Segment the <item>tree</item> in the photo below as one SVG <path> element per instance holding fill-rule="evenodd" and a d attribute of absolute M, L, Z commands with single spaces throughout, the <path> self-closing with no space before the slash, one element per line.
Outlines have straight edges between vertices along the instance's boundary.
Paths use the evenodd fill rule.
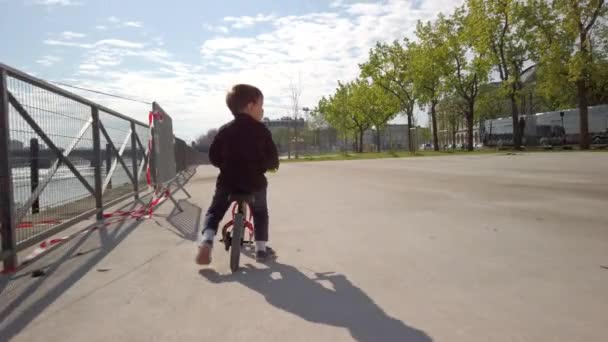
<path fill-rule="evenodd" d="M 437 23 L 440 38 L 445 39 L 447 59 L 445 70 L 445 76 L 448 87 L 454 90 L 466 103 L 466 109 L 463 111 L 467 126 L 467 148 L 470 152 L 474 149 L 473 142 L 473 130 L 475 119 L 475 106 L 479 93 L 480 85 L 487 80 L 491 65 L 488 53 L 475 47 L 475 41 L 479 38 L 474 26 L 474 21 L 467 16 L 465 7 L 461 7 L 456 9 L 453 15 L 447 19 L 440 16 Z"/>
<path fill-rule="evenodd" d="M 357 134 L 357 149 L 359 153 L 363 152 L 363 135 L 365 131 L 371 127 L 371 121 L 361 111 L 356 108 L 354 98 L 355 82 L 343 83 L 339 82 L 335 94 L 326 99 L 324 96 L 319 103 L 318 108 L 324 115 L 327 122 L 346 136 L 349 134 Z"/>
<path fill-rule="evenodd" d="M 210 146 L 218 132 L 218 129 L 210 129 L 204 134 L 200 136 L 196 139 L 196 148 L 200 151 L 206 153 L 208 153 L 209 149 Z"/>
<path fill-rule="evenodd" d="M 413 81 L 416 97 L 421 105 L 426 105 L 430 106 L 430 110 L 434 147 L 435 151 L 439 151 L 439 145 L 437 128 L 436 107 L 445 89 L 446 64 L 448 60 L 446 45 L 437 26 L 431 22 L 423 23 L 419 21 L 416 30 L 416 35 L 419 39 L 419 43 L 410 43 L 408 46 L 412 56 Z M 441 13 L 439 19 L 444 20 Z"/>
<path fill-rule="evenodd" d="M 370 50 L 368 61 L 359 65 L 362 78 L 371 78 L 373 82 L 392 95 L 399 101 L 400 107 L 400 111 L 406 114 L 408 122 L 408 128 L 413 127 L 414 115 L 414 106 L 416 102 L 414 91 L 413 74 L 411 64 L 411 56 L 408 50 L 399 41 L 395 40 L 392 44 L 382 43 L 377 43 L 375 47 Z M 411 130 L 408 129 L 408 139 L 409 149 L 412 153 L 414 150 Z M 408 40 L 404 40 L 404 44 L 407 44 Z"/>
<path fill-rule="evenodd" d="M 450 134 L 445 136 L 446 140 L 444 143 L 447 143 L 451 138 L 451 142 L 455 147 L 456 141 L 456 134 L 460 128 L 463 117 L 462 113 L 466 111 L 467 106 L 466 102 L 462 98 L 462 97 L 456 94 L 452 94 L 444 97 L 437 105 L 437 117 L 438 125 L 442 131 L 449 133 Z"/>
<path fill-rule="evenodd" d="M 537 84 L 536 89 L 546 107 L 552 110 L 573 107 L 576 102 L 576 86 L 568 80 L 568 57 L 574 49 L 574 42 L 570 42 L 564 30 L 560 29 L 563 24 L 562 20 L 557 17 L 554 8 L 545 0 L 527 0 L 525 7 L 528 15 L 525 17 L 527 33 L 526 37 L 530 42 L 532 56 L 537 66 Z"/>
<path fill-rule="evenodd" d="M 352 87 L 352 101 L 354 108 L 376 129 L 376 139 L 377 151 L 381 152 L 381 132 L 388 122 L 398 114 L 399 110 L 399 103 L 395 97 L 387 93 L 378 85 L 374 83 L 370 84 L 367 80 L 358 79 L 353 82 Z M 359 141 L 362 143 L 362 136 Z"/>
<path fill-rule="evenodd" d="M 295 151 L 295 158 L 298 159 L 299 157 L 299 153 L 298 149 L 299 143 L 299 136 L 298 125 L 299 121 L 300 99 L 302 90 L 301 89 L 301 79 L 299 75 L 298 80 L 298 84 L 296 84 L 292 81 L 290 84 L 289 93 L 292 106 L 293 116 L 294 129 Z M 291 149 L 289 149 L 288 158 L 291 158 Z"/>
<path fill-rule="evenodd" d="M 532 15 L 528 22 L 528 26 L 532 31 L 530 37 L 537 47 L 535 52 L 539 60 L 542 71 L 541 88 L 545 96 L 559 99 L 563 99 L 563 94 L 573 94 L 572 89 L 576 89 L 576 101 L 578 105 L 580 117 L 580 149 L 590 149 L 590 144 L 588 126 L 588 107 L 594 92 L 600 94 L 600 98 L 605 97 L 603 93 L 608 87 L 601 73 L 605 72 L 606 43 L 604 39 L 606 27 L 605 22 L 599 19 L 606 16 L 608 8 L 604 0 L 555 0 L 550 3 L 544 0 L 529 0 L 527 8 Z M 597 33 L 594 37 L 594 29 Z"/>
<path fill-rule="evenodd" d="M 312 134 L 313 140 L 312 145 L 318 149 L 318 152 L 320 152 L 321 146 L 321 130 L 327 126 L 327 122 L 324 117 L 322 112 L 321 112 L 318 107 L 312 109 L 309 113 L 308 127 Z"/>
<path fill-rule="evenodd" d="M 425 127 L 417 126 L 417 131 L 419 132 L 423 142 L 426 143 L 432 140 L 432 135 L 429 128 L 427 127 Z"/>
<path fill-rule="evenodd" d="M 289 152 L 289 144 L 291 136 L 291 130 L 287 127 L 279 127 L 277 128 L 271 128 L 272 137 L 274 142 L 278 149 L 279 153 L 283 153 L 287 149 Z"/>
<path fill-rule="evenodd" d="M 478 98 L 476 102 L 476 107 L 475 112 L 478 120 L 494 119 L 508 115 L 510 108 L 510 104 L 501 94 L 501 90 L 497 84 L 484 84 L 480 86 Z"/>
<path fill-rule="evenodd" d="M 356 81 L 353 81 L 346 84 L 339 84 L 339 86 L 345 95 L 346 102 L 345 106 L 346 110 L 346 125 L 349 130 L 356 132 L 358 139 L 355 139 L 356 143 L 356 148 L 359 153 L 363 153 L 363 138 L 364 132 L 370 128 L 372 124 L 368 116 L 363 112 L 356 105 L 357 88 Z"/>
<path fill-rule="evenodd" d="M 510 101 L 513 127 L 518 127 L 519 118 L 518 99 L 522 88 L 521 77 L 526 64 L 531 60 L 531 50 L 528 44 L 530 40 L 524 39 L 527 35 L 525 21 L 526 10 L 522 3 L 514 0 L 468 0 L 469 16 L 469 24 L 478 38 L 475 42 L 475 48 L 483 52 L 489 53 L 502 81 L 502 88 Z M 520 149 L 522 144 L 521 133 L 518 129 L 514 129 L 513 134 L 514 149 Z"/>

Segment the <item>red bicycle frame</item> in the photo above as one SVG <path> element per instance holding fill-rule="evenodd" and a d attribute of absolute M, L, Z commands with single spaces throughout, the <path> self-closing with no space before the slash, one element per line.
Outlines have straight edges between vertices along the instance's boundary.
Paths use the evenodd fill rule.
<path fill-rule="evenodd" d="M 247 207 L 249 218 L 245 217 L 244 220 L 244 227 L 247 228 L 249 235 L 249 241 L 252 242 L 254 237 L 254 227 L 252 219 L 253 219 L 253 215 L 250 207 L 247 203 Z M 227 231 L 230 227 L 234 225 L 234 221 L 237 210 L 238 203 L 234 202 L 231 213 L 232 213 L 232 217 L 230 221 L 225 224 L 222 229 L 222 236 L 225 236 Z"/>

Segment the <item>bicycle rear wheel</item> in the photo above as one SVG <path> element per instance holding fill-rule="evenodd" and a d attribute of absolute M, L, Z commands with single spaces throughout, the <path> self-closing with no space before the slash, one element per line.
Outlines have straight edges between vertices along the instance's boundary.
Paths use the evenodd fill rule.
<path fill-rule="evenodd" d="M 243 236 L 244 224 L 244 215 L 240 212 L 235 215 L 234 219 L 234 223 L 232 231 L 232 235 L 230 255 L 230 267 L 232 272 L 236 272 L 239 268 L 240 254 L 240 249 Z"/>

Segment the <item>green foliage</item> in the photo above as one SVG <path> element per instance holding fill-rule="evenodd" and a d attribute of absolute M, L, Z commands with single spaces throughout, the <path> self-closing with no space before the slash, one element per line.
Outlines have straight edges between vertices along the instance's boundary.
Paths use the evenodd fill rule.
<path fill-rule="evenodd" d="M 416 30 L 416 35 L 419 40 L 419 43 L 412 43 L 408 44 L 408 49 L 412 56 L 412 70 L 414 86 L 416 97 L 420 105 L 426 105 L 436 103 L 445 89 L 445 83 L 446 67 L 448 56 L 445 42 L 437 25 L 430 22 L 424 23 L 419 21 Z M 440 13 L 440 20 L 444 19 Z"/>
<path fill-rule="evenodd" d="M 440 14 L 433 22 L 418 22 L 415 32 L 416 41 L 396 40 L 390 43 L 377 43 L 369 52 L 368 60 L 360 65 L 360 79 L 340 84 L 332 96 L 322 98 L 315 114 L 344 134 L 358 133 L 365 127 L 382 127 L 399 112 L 407 114 L 409 124 L 413 122 L 414 105 L 430 106 L 434 124 L 437 119 L 440 126 L 436 130 L 457 130 L 466 121 L 469 126 L 477 121 L 511 114 L 515 118 L 520 114 L 574 107 L 584 95 L 590 105 L 608 103 L 608 10 L 604 0 L 468 0 L 449 15 Z M 489 83 L 491 73 L 499 76 L 500 81 Z M 524 72 L 530 77 L 526 80 L 522 79 Z"/>
<path fill-rule="evenodd" d="M 371 83 L 366 80 L 356 80 L 352 85 L 352 106 L 377 129 L 381 129 L 392 119 L 397 115 L 400 109 L 400 104 L 397 99 L 386 92 L 381 87 L 374 83 Z"/>
<path fill-rule="evenodd" d="M 530 34 L 526 37 L 532 41 L 532 51 L 538 63 L 539 69 L 538 85 L 539 93 L 547 102 L 550 107 L 561 108 L 575 106 L 578 96 L 576 82 L 581 80 L 585 82 L 590 104 L 596 104 L 605 103 L 606 99 L 605 92 L 608 30 L 606 22 L 607 7 L 604 0 L 587 0 L 581 1 L 557 0 L 550 2 L 543 0 L 528 0 L 526 9 L 529 14 L 527 26 Z"/>
<path fill-rule="evenodd" d="M 367 79 L 371 79 L 373 83 L 377 85 L 393 96 L 399 101 L 401 111 L 405 112 L 411 118 L 416 100 L 414 93 L 413 74 L 411 64 L 411 55 L 405 46 L 395 40 L 392 44 L 382 43 L 377 43 L 375 47 L 370 50 L 368 61 L 359 65 L 361 72 L 361 78 Z M 403 40 L 406 44 L 408 40 Z"/>

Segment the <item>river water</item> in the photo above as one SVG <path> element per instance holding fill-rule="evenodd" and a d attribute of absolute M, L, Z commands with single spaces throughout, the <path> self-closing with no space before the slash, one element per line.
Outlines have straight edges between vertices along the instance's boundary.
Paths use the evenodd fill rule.
<path fill-rule="evenodd" d="M 67 166 L 61 166 L 57 170 L 41 194 L 39 198 L 41 208 L 48 208 L 62 205 L 82 199 L 91 196 L 89 192 L 76 177 Z M 31 196 L 30 168 L 12 168 L 13 186 L 13 192 L 15 207 L 18 208 Z M 121 165 L 118 164 L 112 178 L 112 185 L 114 188 L 131 182 Z M 83 163 L 75 165 L 77 169 L 90 185 L 94 188 L 94 168 L 88 163 Z M 50 169 L 39 169 L 39 183 L 42 183 L 46 178 Z M 102 167 L 102 184 L 106 176 L 105 167 Z M 129 167 L 131 164 L 131 160 L 125 158 L 125 162 Z"/>

